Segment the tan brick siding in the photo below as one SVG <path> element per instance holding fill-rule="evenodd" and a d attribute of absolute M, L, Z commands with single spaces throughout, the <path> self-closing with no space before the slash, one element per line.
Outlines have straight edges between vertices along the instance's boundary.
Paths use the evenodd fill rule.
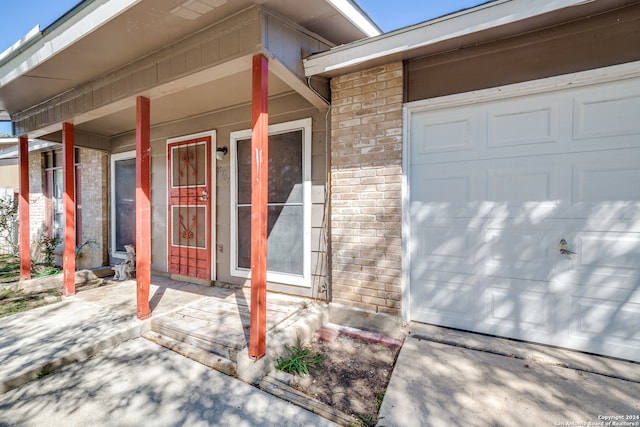
<path fill-rule="evenodd" d="M 399 62 L 341 76 L 332 80 L 331 186 L 332 302 L 377 312 L 400 316 L 402 263 L 401 248 L 402 121 L 403 64 Z"/>
<path fill-rule="evenodd" d="M 82 250 L 77 263 L 77 268 L 93 268 L 106 264 L 108 257 L 108 204 L 107 200 L 108 178 L 107 170 L 108 166 L 108 154 L 99 150 L 80 149 L 80 176 L 82 215 L 82 234 L 80 239 L 81 243 L 94 239 L 98 244 L 87 244 Z"/>
<path fill-rule="evenodd" d="M 77 268 L 94 268 L 105 264 L 107 260 L 108 240 L 108 187 L 107 183 L 108 175 L 108 155 L 100 151 L 80 148 L 80 201 L 82 205 L 82 229 L 81 242 L 94 239 L 98 244 L 91 244 L 84 247 L 78 260 Z M 36 262 L 40 262 L 44 260 L 42 252 L 37 243 L 41 236 L 46 234 L 46 207 L 45 168 L 42 152 L 29 152 L 30 194 L 30 230 L 32 259 Z"/>
<path fill-rule="evenodd" d="M 31 244 L 31 254 L 33 262 L 42 262 L 44 259 L 42 252 L 36 243 L 45 232 L 46 224 L 45 218 L 46 210 L 46 203 L 44 183 L 44 164 L 41 152 L 29 152 L 29 207 L 30 223 L 29 227 Z"/>

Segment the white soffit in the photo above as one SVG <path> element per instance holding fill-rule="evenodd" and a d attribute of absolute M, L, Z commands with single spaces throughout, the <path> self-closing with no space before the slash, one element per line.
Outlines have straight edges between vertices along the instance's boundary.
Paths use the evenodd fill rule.
<path fill-rule="evenodd" d="M 22 53 L 0 66 L 0 86 L 3 86 L 38 66 L 110 21 L 142 0 L 96 0 L 76 13 L 72 9 L 64 22 L 45 35 Z"/>
<path fill-rule="evenodd" d="M 513 0 L 498 0 L 485 3 L 473 8 L 381 35 L 374 38 L 361 40 L 313 55 L 304 60 L 305 74 L 311 76 L 332 72 L 380 58 L 435 44 L 446 40 L 513 23 L 539 15 L 570 7 L 592 2 L 595 0 L 553 0 L 549 1 Z"/>
<path fill-rule="evenodd" d="M 222 6 L 223 4 L 227 3 L 227 0 L 188 0 L 170 11 L 170 13 L 188 20 L 194 20 L 218 7 Z"/>
<path fill-rule="evenodd" d="M 362 10 L 357 7 L 349 0 L 327 0 L 331 5 L 351 22 L 365 33 L 369 37 L 377 36 L 381 34 L 381 30 L 377 26 L 373 24 L 371 19 L 363 14 Z"/>

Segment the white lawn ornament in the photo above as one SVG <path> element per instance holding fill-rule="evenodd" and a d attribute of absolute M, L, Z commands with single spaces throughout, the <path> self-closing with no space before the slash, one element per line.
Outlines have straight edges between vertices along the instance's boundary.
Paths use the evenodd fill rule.
<path fill-rule="evenodd" d="M 125 245 L 126 255 L 126 259 L 122 263 L 114 265 L 112 268 L 114 272 L 114 280 L 118 280 L 122 281 L 131 279 L 135 274 L 136 264 L 136 260 L 135 247 L 132 245 Z"/>

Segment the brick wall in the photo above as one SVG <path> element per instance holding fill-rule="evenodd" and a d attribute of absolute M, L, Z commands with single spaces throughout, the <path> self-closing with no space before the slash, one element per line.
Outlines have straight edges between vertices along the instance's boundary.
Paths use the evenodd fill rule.
<path fill-rule="evenodd" d="M 107 186 L 108 155 L 100 151 L 80 148 L 80 200 L 82 204 L 82 233 L 80 241 L 95 240 L 97 244 L 89 244 L 84 247 L 78 260 L 77 269 L 92 268 L 103 265 L 107 260 L 108 240 L 108 199 Z M 42 152 L 30 152 L 29 157 L 30 183 L 30 224 L 31 248 L 32 259 L 36 262 L 43 262 L 44 258 L 41 250 L 36 243 L 42 235 L 46 234 L 46 198 L 44 161 Z"/>
<path fill-rule="evenodd" d="M 401 61 L 391 64 L 334 78 L 331 82 L 332 95 L 331 132 L 331 237 L 332 259 L 332 301 L 339 304 L 399 316 L 401 305 L 401 219 L 403 67 Z"/>
<path fill-rule="evenodd" d="M 80 243 L 95 239 L 96 244 L 92 243 L 84 246 L 79 257 L 77 268 L 93 268 L 106 264 L 108 251 L 108 204 L 107 200 L 108 194 L 107 170 L 108 166 L 108 155 L 101 151 L 86 149 L 80 149 L 80 179 L 82 211 L 82 231 Z"/>
<path fill-rule="evenodd" d="M 41 263 L 44 259 L 40 250 L 36 243 L 45 232 L 46 222 L 45 223 L 46 204 L 44 182 L 44 164 L 42 154 L 38 152 L 29 152 L 29 204 L 30 224 L 31 256 L 33 261 Z"/>

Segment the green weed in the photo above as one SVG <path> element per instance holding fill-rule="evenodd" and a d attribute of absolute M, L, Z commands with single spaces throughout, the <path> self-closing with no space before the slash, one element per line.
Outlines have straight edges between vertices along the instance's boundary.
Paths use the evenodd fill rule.
<path fill-rule="evenodd" d="M 276 370 L 283 371 L 291 374 L 304 375 L 309 375 L 312 368 L 321 364 L 323 360 L 323 356 L 319 353 L 315 353 L 308 349 L 300 345 L 290 347 L 286 345 L 286 349 L 289 355 L 278 357 L 276 361 Z"/>
<path fill-rule="evenodd" d="M 373 414 L 365 415 L 359 414 L 357 415 L 361 422 L 363 426 L 368 427 L 372 427 L 376 425 L 377 421 L 377 416 Z"/>

